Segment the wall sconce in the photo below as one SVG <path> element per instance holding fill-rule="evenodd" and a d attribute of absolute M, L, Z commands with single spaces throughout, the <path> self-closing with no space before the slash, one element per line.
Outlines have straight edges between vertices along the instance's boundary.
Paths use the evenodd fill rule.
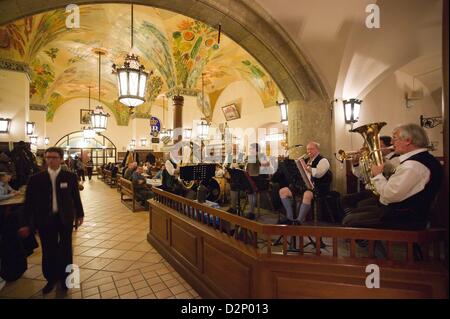
<path fill-rule="evenodd" d="M 140 140 L 141 146 L 145 147 L 147 144 L 147 139 L 145 138 L 141 138 Z"/>
<path fill-rule="evenodd" d="M 11 119 L 7 118 L 0 118 L 0 134 L 8 134 L 9 132 L 10 127 Z"/>
<path fill-rule="evenodd" d="M 32 135 L 34 134 L 35 126 L 35 122 L 26 122 L 26 134 L 28 135 Z"/>
<path fill-rule="evenodd" d="M 37 144 L 38 137 L 36 136 L 30 136 L 30 143 L 34 145 L 38 145 Z"/>
<path fill-rule="evenodd" d="M 276 102 L 280 109 L 280 118 L 281 118 L 280 122 L 285 125 L 289 124 L 288 123 L 288 105 L 284 99 L 283 100 L 282 102 Z"/>
<path fill-rule="evenodd" d="M 442 116 L 432 117 L 424 117 L 422 114 L 420 117 L 420 123 L 421 127 L 428 128 L 430 129 L 435 127 L 443 123 L 443 121 Z"/>
<path fill-rule="evenodd" d="M 172 140 L 173 136 L 173 129 L 167 129 L 166 133 L 168 137 L 169 136 Z"/>
<path fill-rule="evenodd" d="M 184 138 L 189 140 L 190 138 L 191 140 L 192 133 L 192 129 L 188 128 L 185 128 L 183 134 L 184 132 Z"/>
<path fill-rule="evenodd" d="M 134 139 L 132 139 L 130 143 L 130 147 L 134 148 L 136 145 L 136 140 Z"/>
<path fill-rule="evenodd" d="M 49 144 L 49 137 L 45 137 L 44 140 L 44 144 L 47 145 Z"/>
<path fill-rule="evenodd" d="M 363 100 L 355 99 L 351 99 L 349 100 L 344 100 L 343 103 L 344 107 L 345 123 L 348 124 L 354 123 L 358 121 L 359 120 L 360 108 L 362 101 Z"/>

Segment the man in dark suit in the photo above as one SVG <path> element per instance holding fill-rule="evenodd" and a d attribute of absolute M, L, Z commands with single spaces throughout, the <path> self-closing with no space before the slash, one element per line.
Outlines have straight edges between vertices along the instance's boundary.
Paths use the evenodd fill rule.
<path fill-rule="evenodd" d="M 49 293 L 54 287 L 60 279 L 62 289 L 67 291 L 65 280 L 68 275 L 65 268 L 72 263 L 72 231 L 74 223 L 76 227 L 80 226 L 83 222 L 84 213 L 80 197 L 76 175 L 67 171 L 61 170 L 61 163 L 63 159 L 63 149 L 56 147 L 50 147 L 45 152 L 45 159 L 48 169 L 31 177 L 27 188 L 25 200 L 25 221 L 26 225 L 19 230 L 20 236 L 27 236 L 31 228 L 38 231 L 42 247 L 42 271 L 48 282 L 43 289 L 43 293 Z"/>

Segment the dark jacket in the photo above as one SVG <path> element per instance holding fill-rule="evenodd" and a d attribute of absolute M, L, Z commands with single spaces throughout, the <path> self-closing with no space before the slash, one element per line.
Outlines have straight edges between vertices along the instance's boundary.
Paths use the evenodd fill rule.
<path fill-rule="evenodd" d="M 50 177 L 47 171 L 44 171 L 32 176 L 27 187 L 25 202 L 25 223 L 33 228 L 39 229 L 45 226 L 48 222 L 53 213 L 52 210 L 52 185 Z M 56 188 L 57 202 L 59 214 L 62 221 L 65 225 L 73 225 L 74 219 L 84 217 L 84 213 L 79 191 L 78 187 L 77 176 L 70 172 L 61 170 L 56 179 Z"/>

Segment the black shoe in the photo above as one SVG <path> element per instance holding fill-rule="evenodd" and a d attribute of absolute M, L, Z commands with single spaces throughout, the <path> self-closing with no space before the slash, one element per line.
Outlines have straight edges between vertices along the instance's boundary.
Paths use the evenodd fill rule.
<path fill-rule="evenodd" d="M 43 294 L 46 294 L 50 293 L 53 289 L 55 285 L 55 282 L 47 282 L 47 283 L 42 290 Z"/>

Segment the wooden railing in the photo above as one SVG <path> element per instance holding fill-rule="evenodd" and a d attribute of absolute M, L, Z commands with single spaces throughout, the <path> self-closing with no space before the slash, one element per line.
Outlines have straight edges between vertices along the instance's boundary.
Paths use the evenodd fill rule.
<path fill-rule="evenodd" d="M 303 226 L 269 225 L 249 220 L 243 217 L 231 214 L 221 210 L 209 207 L 177 195 L 163 191 L 157 188 L 153 188 L 154 196 L 150 203 L 163 205 L 171 210 L 206 226 L 246 245 L 258 255 L 267 257 L 273 255 L 295 255 L 300 256 L 305 254 L 304 243 L 305 238 L 314 238 L 314 249 L 307 253 L 312 253 L 317 256 L 334 258 L 339 257 L 362 258 L 375 258 L 375 246 L 381 241 L 385 243 L 386 251 L 386 260 L 391 261 L 404 261 L 411 263 L 416 261 L 415 252 L 421 251 L 425 262 L 430 260 L 430 250 L 433 260 L 440 260 L 444 257 L 442 244 L 446 235 L 445 230 L 441 229 L 430 229 L 419 231 L 407 231 L 376 229 L 350 228 L 337 226 L 330 227 L 316 226 Z M 401 260 L 394 258 L 394 246 L 400 244 L 406 248 L 405 258 Z M 331 251 L 327 255 L 321 248 L 322 239 L 332 239 L 327 241 L 328 245 L 327 250 L 331 245 Z M 357 242 L 361 240 L 367 241 L 367 249 L 358 247 Z M 282 248 L 274 247 L 273 240 L 278 238 Z M 294 238 L 295 247 L 290 246 L 288 242 Z"/>

